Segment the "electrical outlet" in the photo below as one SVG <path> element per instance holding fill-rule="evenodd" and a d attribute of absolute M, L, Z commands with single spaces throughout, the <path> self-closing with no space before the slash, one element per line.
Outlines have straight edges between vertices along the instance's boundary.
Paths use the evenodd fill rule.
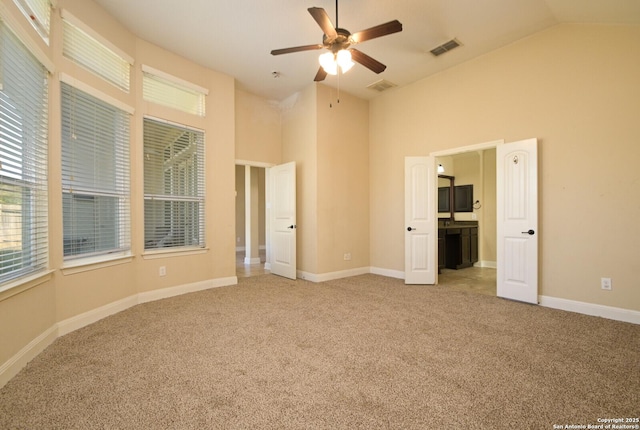
<path fill-rule="evenodd" d="M 611 278 L 601 278 L 601 288 L 604 290 L 612 290 L 612 282 Z"/>
<path fill-rule="evenodd" d="M 159 271 L 159 276 L 166 276 L 166 266 L 160 266 Z"/>
<path fill-rule="evenodd" d="M 344 256 L 344 260 L 347 261 L 351 260 L 351 253 L 345 253 Z"/>

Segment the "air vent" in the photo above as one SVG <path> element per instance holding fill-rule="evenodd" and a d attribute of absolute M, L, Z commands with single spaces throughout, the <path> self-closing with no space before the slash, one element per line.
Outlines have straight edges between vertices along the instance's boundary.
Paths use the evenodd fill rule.
<path fill-rule="evenodd" d="M 434 56 L 439 56 L 447 52 L 460 46 L 461 46 L 461 43 L 455 38 L 435 48 L 430 51 Z"/>
<path fill-rule="evenodd" d="M 383 79 L 378 81 L 377 81 L 367 86 L 368 89 L 371 89 L 380 92 L 382 92 L 386 90 L 397 86 L 397 85 L 393 83 Z"/>

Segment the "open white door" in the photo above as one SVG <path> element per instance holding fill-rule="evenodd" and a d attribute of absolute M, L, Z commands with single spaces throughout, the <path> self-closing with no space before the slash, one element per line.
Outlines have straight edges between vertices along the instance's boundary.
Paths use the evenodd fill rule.
<path fill-rule="evenodd" d="M 271 249 L 270 256 L 270 273 L 296 280 L 296 166 L 295 161 L 281 165 L 271 167 L 269 171 L 270 183 L 270 201 L 268 205 L 270 216 L 269 224 Z"/>
<path fill-rule="evenodd" d="M 436 252 L 437 238 L 437 228 L 435 204 L 436 178 L 434 157 L 405 157 L 405 284 L 435 284 L 436 280 L 437 258 Z"/>
<path fill-rule="evenodd" d="M 538 304 L 538 213 L 537 162 L 537 139 L 529 139 L 497 146 L 496 150 L 497 208 L 497 295 L 504 298 Z"/>

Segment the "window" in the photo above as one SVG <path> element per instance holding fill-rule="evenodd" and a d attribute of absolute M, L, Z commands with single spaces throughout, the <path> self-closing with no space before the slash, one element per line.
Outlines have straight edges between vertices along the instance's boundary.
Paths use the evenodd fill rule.
<path fill-rule="evenodd" d="M 145 249 L 173 247 L 204 247 L 204 132 L 156 120 L 144 118 L 144 183 Z"/>
<path fill-rule="evenodd" d="M 75 258 L 126 252 L 130 249 L 129 192 L 129 116 L 127 112 L 78 89 L 62 81 L 61 85 L 62 99 L 62 173 L 64 256 L 66 260 Z"/>
<path fill-rule="evenodd" d="M 0 19 L 0 283 L 47 268 L 48 256 L 47 205 L 47 70 L 20 42 Z"/>
<path fill-rule="evenodd" d="M 49 0 L 14 0 L 14 1 L 18 7 L 27 18 L 38 33 L 48 45 L 49 43 L 50 23 L 51 5 Z"/>
<path fill-rule="evenodd" d="M 64 34 L 63 41 L 63 55 L 116 86 L 124 91 L 129 92 L 130 80 L 130 65 L 133 64 L 133 60 L 96 34 L 67 11 L 63 11 Z"/>
<path fill-rule="evenodd" d="M 191 114 L 197 115 L 201 117 L 205 117 L 205 95 L 209 92 L 205 89 L 147 66 L 143 64 L 143 98 L 148 101 L 176 109 Z"/>

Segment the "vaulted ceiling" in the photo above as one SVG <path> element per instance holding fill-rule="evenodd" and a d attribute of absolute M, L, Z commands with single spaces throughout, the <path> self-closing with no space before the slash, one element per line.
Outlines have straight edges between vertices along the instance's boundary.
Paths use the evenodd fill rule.
<path fill-rule="evenodd" d="M 324 83 L 365 99 L 373 98 L 380 93 L 366 87 L 382 79 L 398 86 L 403 86 L 560 23 L 609 23 L 640 26 L 640 0 L 341 0 L 338 7 L 339 26 L 353 33 L 396 19 L 402 23 L 403 31 L 357 44 L 357 49 L 385 64 L 387 69 L 378 75 L 358 63 L 344 75 L 326 77 Z M 309 85 L 318 70 L 318 57 L 324 50 L 303 52 L 274 56 L 269 53 L 274 49 L 322 43 L 322 31 L 307 10 L 310 6 L 324 8 L 335 25 L 336 0 L 94 0 L 137 36 L 207 67 L 235 77 L 239 88 L 271 100 L 281 100 Z M 463 45 L 438 57 L 431 55 L 430 50 L 454 38 Z"/>

